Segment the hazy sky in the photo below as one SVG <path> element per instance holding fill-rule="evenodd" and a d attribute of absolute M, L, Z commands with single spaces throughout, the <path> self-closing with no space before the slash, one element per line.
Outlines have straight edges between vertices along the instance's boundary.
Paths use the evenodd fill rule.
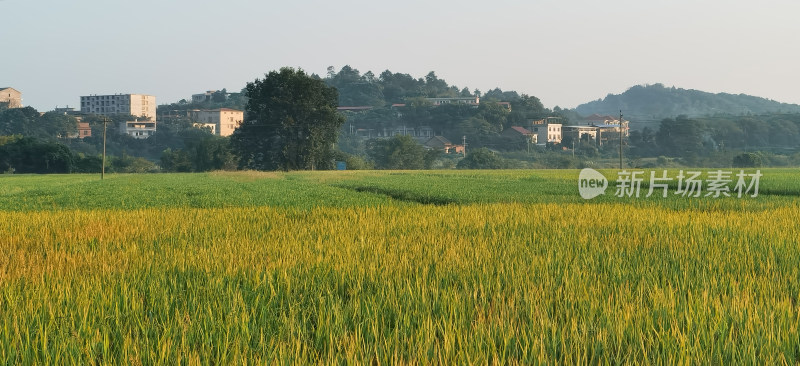
<path fill-rule="evenodd" d="M 389 70 L 422 77 L 431 70 L 452 85 L 485 91 L 497 87 L 539 97 L 547 107 L 573 107 L 640 84 L 662 83 L 666 85 L 715 92 L 743 93 L 800 104 L 800 0 L 636 0 L 422 1 L 296 0 L 290 1 L 120 0 L 0 0 L 0 87 L 11 86 L 23 92 L 23 103 L 44 111 L 63 105 L 78 106 L 81 94 L 141 93 L 155 95 L 159 104 L 170 103 L 210 89 L 240 90 L 246 83 L 283 66 L 299 67 L 324 76 L 327 66 L 349 65 L 363 72 Z"/>

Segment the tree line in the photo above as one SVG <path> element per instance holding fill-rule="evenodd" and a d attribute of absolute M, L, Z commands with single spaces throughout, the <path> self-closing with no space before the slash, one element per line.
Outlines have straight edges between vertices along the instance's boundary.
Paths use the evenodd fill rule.
<path fill-rule="evenodd" d="M 597 114 L 616 114 L 621 108 L 629 117 L 641 120 L 658 121 L 664 118 L 676 118 L 681 115 L 690 117 L 713 116 L 730 116 L 793 113 L 800 113 L 800 106 L 794 104 L 782 103 L 767 99 L 748 95 L 721 93 L 714 94 L 696 90 L 690 90 L 673 87 L 666 87 L 662 84 L 637 85 L 618 95 L 610 94 L 604 98 L 577 106 L 576 111 L 584 115 Z"/>
<path fill-rule="evenodd" d="M 158 110 L 179 106 L 186 109 L 242 103 L 246 119 L 230 138 L 214 136 L 208 130 L 195 127 L 186 115 L 179 113 L 159 120 L 157 132 L 145 140 L 119 133 L 120 123 L 135 116 L 82 116 L 92 129 L 92 137 L 76 139 L 77 118 L 53 112 L 41 113 L 30 107 L 0 110 L 0 169 L 6 172 L 99 172 L 101 168 L 102 130 L 107 119 L 107 170 L 122 172 L 168 171 L 189 172 L 226 169 L 289 170 L 332 169 L 336 161 L 346 161 L 349 168 L 406 169 L 457 168 L 577 167 L 582 159 L 592 159 L 612 156 L 617 150 L 591 141 L 569 141 L 540 147 L 509 140 L 500 133 L 512 126 L 524 126 L 533 120 L 556 116 L 565 125 L 579 118 L 575 111 L 545 108 L 538 98 L 497 88 L 484 94 L 479 105 L 453 104 L 434 106 L 424 98 L 433 97 L 477 96 L 481 91 L 452 86 L 432 72 L 422 79 L 386 70 L 378 76 L 345 66 L 337 72 L 332 67 L 324 78 L 291 67 L 273 71 L 250 83 L 234 98 L 214 98 L 198 105 L 186 102 L 162 106 Z M 625 155 L 631 159 L 673 157 L 688 165 L 729 163 L 736 157 L 737 165 L 756 160 L 772 164 L 795 149 L 800 138 L 800 114 L 770 114 L 755 116 L 680 117 L 661 120 L 657 128 L 650 124 L 634 129 L 626 142 Z M 468 148 L 467 157 L 425 149 L 418 140 L 404 135 L 386 139 L 386 132 L 399 126 L 411 129 L 428 128 L 458 144 L 466 137 Z M 364 112 L 340 114 L 336 107 L 345 104 L 374 106 Z M 385 137 L 378 139 L 363 139 L 364 129 L 369 137 L 380 132 Z M 354 129 L 362 129 L 362 135 L 353 134 Z"/>
<path fill-rule="evenodd" d="M 631 155 L 641 158 L 661 156 L 680 158 L 686 165 L 716 165 L 724 161 L 729 161 L 738 155 L 756 153 L 765 165 L 789 165 L 798 160 L 797 149 L 800 144 L 800 114 L 768 114 L 755 116 L 718 116 L 689 118 L 685 115 L 661 120 L 656 130 L 648 126 L 631 132 L 629 142 Z M 744 157 L 738 157 L 740 163 Z"/>
<path fill-rule="evenodd" d="M 138 139 L 119 132 L 120 124 L 140 117 L 125 115 L 114 115 L 106 117 L 94 115 L 82 116 L 82 122 L 88 123 L 91 130 L 91 137 L 77 138 L 78 120 L 75 116 L 53 112 L 41 113 L 30 107 L 0 110 L 0 172 L 17 173 L 99 173 L 102 168 L 103 134 L 104 124 L 106 129 L 106 172 L 134 173 L 164 171 L 205 171 L 221 169 L 235 169 L 238 165 L 227 139 L 212 135 L 208 130 L 195 128 L 189 120 L 184 118 L 159 122 L 157 132 L 147 139 Z"/>

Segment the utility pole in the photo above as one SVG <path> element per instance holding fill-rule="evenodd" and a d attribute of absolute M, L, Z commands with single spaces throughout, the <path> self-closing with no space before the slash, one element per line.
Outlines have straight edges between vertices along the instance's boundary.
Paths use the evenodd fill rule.
<path fill-rule="evenodd" d="M 103 153 L 102 157 L 101 176 L 101 180 L 105 179 L 104 178 L 105 167 L 106 155 L 106 135 L 107 123 L 107 119 L 105 116 L 103 119 Z"/>
<path fill-rule="evenodd" d="M 526 136 L 527 149 L 527 153 L 530 154 L 530 148 L 531 140 L 531 136 Z"/>
<path fill-rule="evenodd" d="M 466 157 L 466 138 L 465 134 L 462 138 L 462 152 L 464 157 Z"/>
<path fill-rule="evenodd" d="M 623 117 L 622 110 L 620 110 L 619 129 L 619 169 L 622 170 L 623 168 L 623 149 L 622 145 L 623 133 Z"/>

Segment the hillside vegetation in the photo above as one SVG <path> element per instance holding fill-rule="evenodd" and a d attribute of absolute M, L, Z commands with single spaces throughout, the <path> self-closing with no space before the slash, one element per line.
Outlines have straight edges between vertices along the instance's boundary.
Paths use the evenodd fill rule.
<path fill-rule="evenodd" d="M 714 115 L 742 115 L 776 113 L 800 113 L 800 105 L 783 103 L 759 97 L 742 94 L 737 94 L 720 93 L 716 94 L 695 90 L 672 87 L 666 87 L 660 83 L 651 85 L 640 85 L 632 87 L 623 93 L 618 95 L 610 94 L 605 98 L 580 105 L 575 109 L 580 115 L 603 114 L 616 115 L 621 109 L 626 117 L 634 121 L 640 120 L 672 118 L 682 115 L 692 117 Z"/>

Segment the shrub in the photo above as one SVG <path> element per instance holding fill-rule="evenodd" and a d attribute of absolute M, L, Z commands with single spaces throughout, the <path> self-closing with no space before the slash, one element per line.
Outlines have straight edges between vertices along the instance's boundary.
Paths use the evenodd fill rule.
<path fill-rule="evenodd" d="M 480 148 L 468 152 L 467 156 L 457 164 L 457 169 L 503 169 L 508 167 L 508 163 L 504 159 L 493 152 L 485 148 Z"/>
<path fill-rule="evenodd" d="M 733 158 L 733 166 L 737 168 L 746 168 L 761 167 L 763 163 L 762 159 L 760 155 L 756 153 L 743 153 L 738 155 Z"/>

